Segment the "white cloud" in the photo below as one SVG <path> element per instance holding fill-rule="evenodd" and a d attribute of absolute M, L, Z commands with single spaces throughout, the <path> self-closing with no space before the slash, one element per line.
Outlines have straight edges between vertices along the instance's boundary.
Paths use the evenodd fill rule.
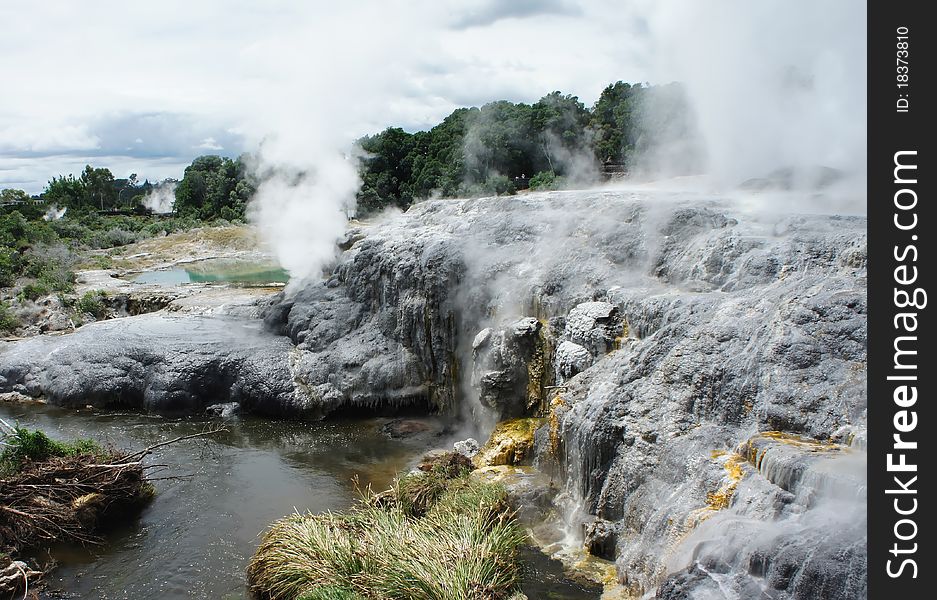
<path fill-rule="evenodd" d="M 195 147 L 199 149 L 214 151 L 224 150 L 224 147 L 217 142 L 213 137 L 208 137 L 203 139 L 201 143 Z"/>

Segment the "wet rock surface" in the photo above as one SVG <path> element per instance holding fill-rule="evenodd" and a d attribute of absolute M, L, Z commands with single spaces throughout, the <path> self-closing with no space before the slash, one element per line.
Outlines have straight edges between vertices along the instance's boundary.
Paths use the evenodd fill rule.
<path fill-rule="evenodd" d="M 478 390 L 479 400 L 483 406 L 494 411 L 499 419 L 514 418 L 537 412 L 543 404 L 543 387 L 551 382 L 547 363 L 546 332 L 542 323 L 533 317 L 525 317 L 496 331 L 486 328 L 476 336 L 473 342 L 473 361 L 472 384 Z"/>
<path fill-rule="evenodd" d="M 532 462 L 534 455 L 535 436 L 537 429 L 544 425 L 543 419 L 535 418 L 519 418 L 500 422 L 494 429 L 487 442 L 473 457 L 473 462 L 479 467 L 528 464 Z"/>

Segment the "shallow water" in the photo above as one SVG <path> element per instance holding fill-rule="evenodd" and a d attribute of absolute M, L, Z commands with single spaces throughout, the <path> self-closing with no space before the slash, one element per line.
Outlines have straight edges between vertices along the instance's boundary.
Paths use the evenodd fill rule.
<path fill-rule="evenodd" d="M 148 463 L 168 466 L 153 473 L 154 477 L 189 475 L 182 479 L 156 480 L 157 496 L 135 521 L 108 534 L 105 546 L 93 548 L 60 547 L 50 553 L 59 566 L 46 576 L 48 597 L 119 599 L 194 598 L 245 599 L 244 569 L 259 540 L 258 535 L 270 522 L 293 511 L 343 510 L 356 499 L 355 476 L 362 487 L 387 488 L 395 473 L 406 468 L 426 449 L 439 445 L 441 440 L 431 435 L 395 441 L 380 432 L 381 419 L 308 423 L 246 419 L 223 422 L 228 431 L 206 438 L 184 441 L 158 449 Z M 198 432 L 222 422 L 202 419 L 174 420 L 139 414 L 60 409 L 46 406 L 0 404 L 0 417 L 42 429 L 55 438 L 89 437 L 124 448 L 140 449 L 161 441 Z M 599 596 L 596 587 L 582 587 L 566 579 L 558 563 L 548 561 L 541 553 L 530 550 L 523 555 L 529 563 L 524 586 L 532 599 L 582 600 Z"/>
<path fill-rule="evenodd" d="M 285 270 L 268 264 L 258 264 L 226 259 L 208 259 L 173 268 L 143 272 L 132 279 L 137 283 L 170 286 L 191 283 L 232 283 L 244 285 L 259 285 L 288 282 L 289 276 Z"/>

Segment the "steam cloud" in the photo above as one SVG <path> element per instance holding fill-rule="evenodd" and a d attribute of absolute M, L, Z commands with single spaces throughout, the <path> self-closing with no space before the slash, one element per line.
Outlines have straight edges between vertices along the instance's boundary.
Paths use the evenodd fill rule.
<path fill-rule="evenodd" d="M 166 182 L 151 189 L 144 198 L 143 205 L 155 214 L 167 214 L 172 212 L 175 200 L 175 191 L 177 184 L 176 182 Z"/>
<path fill-rule="evenodd" d="M 649 4 L 647 18 L 656 58 L 652 70 L 654 81 L 678 80 L 685 83 L 706 148 L 708 172 L 727 185 L 767 174 L 779 168 L 828 166 L 862 178 L 866 160 L 866 11 L 849 0 L 832 0 L 828 2 L 750 2 L 731 0 L 701 3 L 687 0 Z"/>
<path fill-rule="evenodd" d="M 47 210 L 43 216 L 43 221 L 54 221 L 58 220 L 64 216 L 67 211 L 67 207 L 59 208 L 55 205 L 51 205 Z"/>

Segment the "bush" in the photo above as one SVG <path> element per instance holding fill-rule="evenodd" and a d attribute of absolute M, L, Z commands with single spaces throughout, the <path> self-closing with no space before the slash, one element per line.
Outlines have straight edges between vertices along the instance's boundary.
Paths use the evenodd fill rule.
<path fill-rule="evenodd" d="M 536 174 L 529 180 L 529 188 L 532 190 L 537 190 L 542 189 L 547 190 L 554 189 L 554 184 L 556 177 L 554 172 L 551 170 L 549 171 L 543 171 Z"/>
<path fill-rule="evenodd" d="M 114 259 L 109 255 L 96 255 L 88 258 L 88 265 L 93 268 L 103 270 L 114 269 Z"/>
<path fill-rule="evenodd" d="M 538 173 L 532 177 L 529 183 L 530 190 L 554 190 L 563 189 L 566 185 L 566 178 L 561 176 L 556 176 L 552 170 L 550 171 L 543 171 Z"/>
<path fill-rule="evenodd" d="M 516 187 L 512 179 L 503 175 L 496 175 L 488 178 L 485 183 L 485 187 L 490 191 L 498 195 L 512 195 L 516 193 Z"/>
<path fill-rule="evenodd" d="M 19 268 L 18 261 L 18 254 L 12 249 L 0 246 L 0 287 L 9 287 L 14 285 Z"/>
<path fill-rule="evenodd" d="M 128 245 L 137 241 L 142 237 L 137 233 L 119 228 L 114 228 L 95 234 L 89 241 L 89 245 L 95 248 L 110 248 Z"/>
<path fill-rule="evenodd" d="M 91 314 L 95 319 L 99 320 L 104 319 L 106 308 L 102 300 L 104 293 L 97 291 L 89 291 L 82 296 L 77 302 L 76 309 L 79 314 Z"/>
<path fill-rule="evenodd" d="M 0 457 L 0 473 L 7 475 L 20 471 L 27 462 L 41 462 L 51 458 L 84 455 L 104 456 L 105 452 L 103 448 L 91 439 L 78 439 L 69 443 L 52 440 L 44 432 L 16 426 L 11 434 L 7 435 L 3 440 L 5 447 Z"/>
<path fill-rule="evenodd" d="M 22 300 L 36 300 L 41 297 L 46 296 L 52 293 L 52 289 L 47 285 L 40 281 L 35 282 L 31 282 L 23 286 L 18 296 Z"/>

